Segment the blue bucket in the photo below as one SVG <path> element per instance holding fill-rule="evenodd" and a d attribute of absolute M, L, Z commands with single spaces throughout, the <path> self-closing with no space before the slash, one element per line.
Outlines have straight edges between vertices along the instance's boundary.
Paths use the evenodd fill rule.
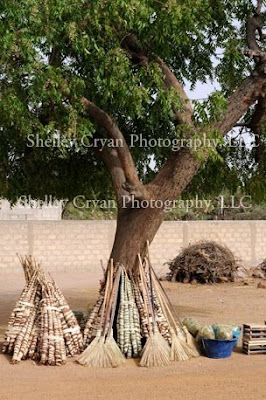
<path fill-rule="evenodd" d="M 236 345 L 238 340 L 238 338 L 233 338 L 235 339 L 225 339 L 227 340 L 221 339 L 202 339 L 203 347 L 205 351 L 206 356 L 210 358 L 220 359 L 221 358 L 227 358 L 231 356 L 233 349 Z"/>

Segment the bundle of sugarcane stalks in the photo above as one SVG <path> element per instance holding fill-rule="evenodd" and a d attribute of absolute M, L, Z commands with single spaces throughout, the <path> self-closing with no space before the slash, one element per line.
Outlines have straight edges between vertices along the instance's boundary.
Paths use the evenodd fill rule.
<path fill-rule="evenodd" d="M 146 367 L 163 366 L 169 365 L 171 361 L 183 361 L 199 355 L 194 339 L 182 324 L 175 312 L 168 298 L 151 265 L 149 253 L 149 247 L 147 242 L 147 256 L 144 263 L 138 254 L 138 271 L 128 271 L 122 264 L 114 266 L 112 259 L 105 272 L 105 276 L 101 286 L 99 297 L 88 318 L 84 331 L 84 345 L 88 348 L 76 359 L 79 363 L 86 366 L 107 367 L 116 367 L 122 364 L 126 358 L 140 358 L 140 366 Z"/>
<path fill-rule="evenodd" d="M 40 264 L 36 262 L 32 256 L 19 257 L 23 267 L 26 281 L 26 285 L 10 317 L 3 347 L 3 352 L 12 355 L 12 362 L 15 364 L 25 359 L 32 359 L 45 365 L 61 365 L 65 363 L 67 356 L 73 356 L 80 353 L 84 350 L 83 339 L 80 328 L 74 315 L 70 309 L 62 293 L 59 289 L 55 282 L 51 277 L 47 278 Z"/>

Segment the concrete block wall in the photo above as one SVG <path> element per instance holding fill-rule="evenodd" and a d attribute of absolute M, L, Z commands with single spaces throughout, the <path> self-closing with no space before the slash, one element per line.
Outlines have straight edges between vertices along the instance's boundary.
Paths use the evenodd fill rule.
<path fill-rule="evenodd" d="M 111 251 L 115 232 L 115 221 L 0 221 L 0 272 L 14 272 L 22 270 L 15 253 L 26 254 L 32 254 L 39 260 L 51 271 L 85 271 L 101 276 L 100 260 L 106 261 Z M 244 265 L 248 267 L 255 266 L 266 257 L 266 221 L 192 221 L 186 222 L 174 221 L 163 223 L 156 236 L 151 247 L 152 260 L 158 272 L 165 272 L 168 268 L 163 264 L 178 254 L 182 248 L 201 240 L 214 240 L 226 245 L 234 252 L 237 258 L 241 259 Z"/>

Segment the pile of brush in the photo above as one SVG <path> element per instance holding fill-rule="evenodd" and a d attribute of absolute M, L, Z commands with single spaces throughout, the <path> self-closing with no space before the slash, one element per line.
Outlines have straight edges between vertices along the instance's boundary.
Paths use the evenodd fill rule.
<path fill-rule="evenodd" d="M 3 347 L 3 352 L 12 355 L 12 362 L 17 363 L 23 359 L 32 359 L 42 364 L 51 365 L 60 365 L 65 363 L 67 356 L 73 356 L 80 353 L 84 348 L 83 343 L 83 339 L 80 328 L 74 315 L 70 309 L 62 293 L 52 278 L 47 279 L 41 266 L 30 255 L 20 259 L 22 265 L 25 273 L 26 285 L 10 317 Z"/>
<path fill-rule="evenodd" d="M 259 271 L 261 271 L 261 276 L 259 277 L 264 277 L 262 278 L 266 279 L 266 259 L 264 259 L 262 263 L 259 264 L 257 268 L 258 268 Z"/>
<path fill-rule="evenodd" d="M 118 264 L 114 267 L 112 260 L 107 268 L 98 299 L 89 316 L 84 331 L 84 344 L 88 348 L 76 359 L 81 365 L 100 367 L 116 367 L 124 363 L 125 358 L 140 357 L 140 366 L 148 367 L 169 365 L 170 361 L 183 361 L 199 355 L 193 338 L 177 316 L 169 300 L 150 263 L 149 252 L 147 252 L 147 257 L 144 266 L 138 254 L 138 270 L 128 271 L 123 266 Z"/>
<path fill-rule="evenodd" d="M 211 242 L 202 242 L 191 245 L 185 249 L 174 259 L 168 263 L 170 270 L 168 274 L 168 280 L 172 281 L 176 281 L 184 283 L 219 283 L 233 281 L 236 279 L 238 266 L 237 260 L 232 252 L 228 248 L 217 243 L 209 241 Z"/>

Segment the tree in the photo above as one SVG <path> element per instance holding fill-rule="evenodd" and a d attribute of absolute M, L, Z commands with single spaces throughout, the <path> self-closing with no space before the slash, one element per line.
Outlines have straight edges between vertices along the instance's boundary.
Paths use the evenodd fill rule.
<path fill-rule="evenodd" d="M 39 198 L 49 191 L 58 197 L 102 192 L 107 198 L 112 192 L 110 182 L 106 178 L 103 166 L 109 171 L 118 206 L 117 230 L 112 253 L 113 258 L 130 268 L 134 267 L 137 253 L 144 253 L 147 240 L 152 241 L 163 219 L 164 203 L 175 199 L 187 189 L 196 190 L 222 176 L 231 178 L 234 170 L 236 178 L 248 187 L 264 192 L 265 152 L 265 120 L 266 56 L 263 45 L 264 36 L 262 32 L 265 16 L 262 0 L 256 6 L 248 0 L 223 1 L 217 0 L 119 0 L 113 1 L 91 0 L 23 0 L 18 3 L 11 0 L 0 5 L 1 25 L 0 58 L 0 124 L 1 128 L 0 147 L 0 186 L 2 195 L 12 200 L 21 194 L 29 193 Z M 197 151 L 185 146 L 174 152 L 170 148 L 130 146 L 132 138 L 159 139 L 182 139 L 191 142 L 205 137 L 221 141 L 237 124 L 257 133 L 258 148 L 249 152 L 249 164 L 244 163 L 248 154 L 242 155 L 241 168 L 234 168 L 234 162 L 239 162 L 241 155 L 230 147 L 203 146 Z M 214 81 L 219 81 L 221 90 L 212 94 L 208 100 L 192 105 L 184 89 L 184 81 L 189 82 L 193 88 L 197 82 Z M 39 148 L 28 144 L 37 139 L 65 139 L 67 144 Z M 117 146 L 87 147 L 100 139 L 107 139 Z M 82 138 L 90 138 L 85 147 Z M 130 197 L 126 208 L 122 204 Z M 241 176 L 242 167 L 248 172 Z"/>

